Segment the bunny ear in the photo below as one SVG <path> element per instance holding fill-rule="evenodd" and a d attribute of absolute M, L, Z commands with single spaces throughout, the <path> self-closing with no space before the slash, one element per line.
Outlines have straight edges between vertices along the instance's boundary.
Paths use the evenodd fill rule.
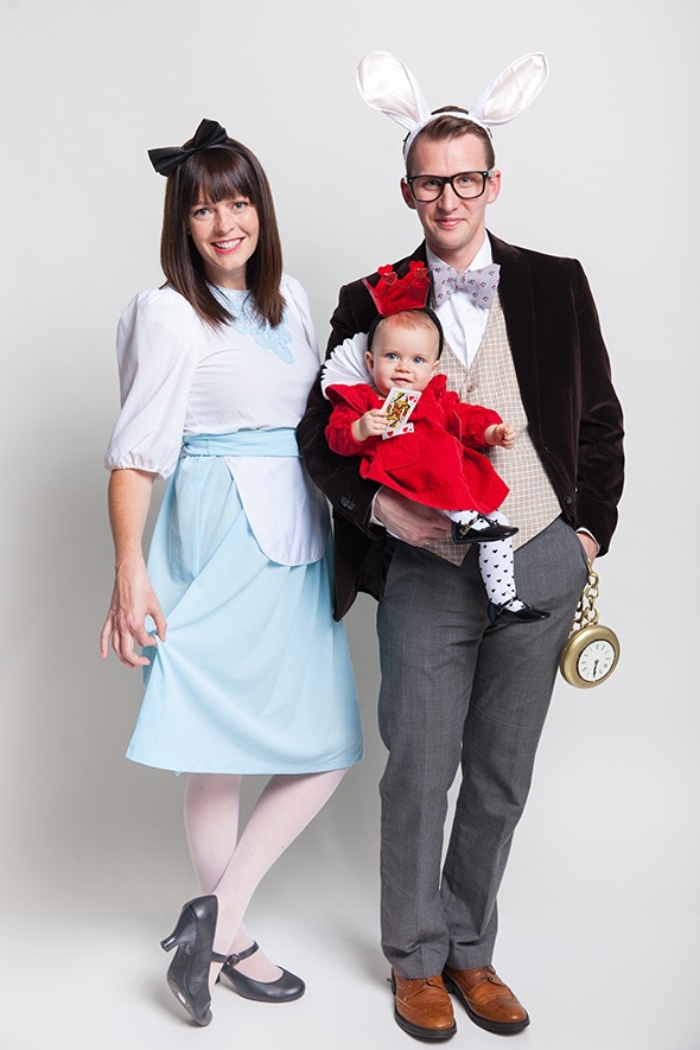
<path fill-rule="evenodd" d="M 430 110 L 423 93 L 408 68 L 392 53 L 381 51 L 373 51 L 366 55 L 359 64 L 357 70 L 357 85 L 361 96 L 369 106 L 382 112 L 410 132 L 416 125 L 430 116 Z"/>
<path fill-rule="evenodd" d="M 518 59 L 500 73 L 496 79 L 486 88 L 479 95 L 469 108 L 469 115 L 489 126 L 508 123 L 528 107 L 537 97 L 547 81 L 549 71 L 546 55 L 542 53 L 532 53 Z"/>

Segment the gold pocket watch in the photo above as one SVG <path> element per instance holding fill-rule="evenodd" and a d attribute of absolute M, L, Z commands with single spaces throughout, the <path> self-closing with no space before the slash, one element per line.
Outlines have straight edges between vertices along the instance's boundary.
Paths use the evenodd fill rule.
<path fill-rule="evenodd" d="M 620 652 L 619 640 L 611 629 L 599 623 L 595 601 L 598 596 L 598 575 L 593 569 L 589 559 L 588 564 L 589 572 L 586 584 L 574 616 L 572 631 L 561 653 L 559 669 L 566 682 L 578 688 L 590 688 L 600 684 L 609 678 L 617 664 Z"/>

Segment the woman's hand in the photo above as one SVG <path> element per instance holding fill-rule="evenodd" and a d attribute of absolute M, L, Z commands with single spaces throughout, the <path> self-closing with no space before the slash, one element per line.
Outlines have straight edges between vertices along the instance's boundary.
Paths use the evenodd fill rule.
<path fill-rule="evenodd" d="M 111 602 L 101 635 L 100 651 L 103 658 L 108 655 L 110 642 L 121 662 L 131 667 L 148 665 L 149 660 L 135 652 L 135 646 L 153 646 L 155 639 L 146 631 L 145 620 L 149 614 L 155 622 L 158 640 L 165 642 L 166 623 L 160 604 L 149 581 L 143 556 L 141 539 L 150 504 L 155 474 L 135 469 L 119 469 L 112 472 L 109 487 L 109 514 L 115 549 L 116 572 Z"/>
<path fill-rule="evenodd" d="M 145 647 L 155 644 L 155 639 L 146 631 L 145 619 L 149 614 L 155 622 L 158 639 L 163 643 L 166 639 L 166 622 L 159 602 L 152 588 L 144 564 L 133 566 L 124 566 L 117 572 L 109 609 L 101 634 L 100 651 L 103 658 L 108 656 L 110 640 L 115 653 L 126 666 L 135 667 L 149 665 L 149 660 L 136 652 L 135 646 Z"/>

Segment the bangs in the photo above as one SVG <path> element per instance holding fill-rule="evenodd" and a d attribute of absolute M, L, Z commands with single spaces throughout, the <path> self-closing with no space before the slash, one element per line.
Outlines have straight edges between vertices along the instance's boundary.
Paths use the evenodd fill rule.
<path fill-rule="evenodd" d="M 200 200 L 215 203 L 240 196 L 246 197 L 255 205 L 259 204 L 255 190 L 255 181 L 247 158 L 233 148 L 212 148 L 192 157 L 188 166 L 190 207 Z"/>

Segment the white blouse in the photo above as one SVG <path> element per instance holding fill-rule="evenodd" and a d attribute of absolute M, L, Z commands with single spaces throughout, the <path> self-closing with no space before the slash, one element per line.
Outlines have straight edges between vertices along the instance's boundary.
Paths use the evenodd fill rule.
<path fill-rule="evenodd" d="M 122 408 L 111 437 L 104 462 L 107 469 L 137 469 L 168 477 L 174 470 L 180 457 L 183 436 L 278 428 L 295 428 L 305 409 L 308 393 L 317 375 L 320 361 L 307 295 L 298 281 L 284 274 L 280 287 L 286 302 L 282 323 L 274 329 L 254 318 L 245 293 L 216 288 L 216 293 L 229 305 L 235 319 L 226 327 L 215 329 L 204 323 L 181 295 L 169 287 L 138 293 L 126 308 L 118 325 L 117 346 Z M 299 459 L 268 457 L 225 457 L 255 537 L 268 559 L 287 565 L 311 563 L 324 555 L 329 529 L 327 503 L 306 474 Z"/>

